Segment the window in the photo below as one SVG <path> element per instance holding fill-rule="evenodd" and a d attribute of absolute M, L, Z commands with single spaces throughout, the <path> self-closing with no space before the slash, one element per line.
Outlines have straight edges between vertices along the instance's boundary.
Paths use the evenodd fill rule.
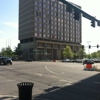
<path fill-rule="evenodd" d="M 42 28 L 39 28 L 39 32 L 42 32 Z"/>
<path fill-rule="evenodd" d="M 38 7 L 36 6 L 34 6 L 34 10 L 37 11 L 38 11 Z"/>
<path fill-rule="evenodd" d="M 43 34 L 43 37 L 46 37 L 46 34 Z"/>
<path fill-rule="evenodd" d="M 43 29 L 44 34 L 46 31 L 46 29 Z"/>
<path fill-rule="evenodd" d="M 54 1 L 51 1 L 51 6 L 54 6 Z"/>
<path fill-rule="evenodd" d="M 38 28 L 36 26 L 34 30 L 37 31 L 38 31 Z"/>
<path fill-rule="evenodd" d="M 52 10 L 51 13 L 52 16 L 54 14 Z"/>
<path fill-rule="evenodd" d="M 61 37 L 61 40 L 63 40 L 63 37 Z"/>
<path fill-rule="evenodd" d="M 42 37 L 42 34 L 40 32 L 39 37 Z"/>
<path fill-rule="evenodd" d="M 46 8 L 46 4 L 43 4 L 43 8 Z"/>
<path fill-rule="evenodd" d="M 54 11 L 57 12 L 57 8 L 54 8 Z"/>
<path fill-rule="evenodd" d="M 53 29 L 53 26 L 51 26 L 51 29 Z"/>
<path fill-rule="evenodd" d="M 36 2 L 35 0 L 34 3 L 37 7 L 38 3 L 37 0 Z"/>
<path fill-rule="evenodd" d="M 43 14 L 43 17 L 46 18 L 46 14 Z"/>
<path fill-rule="evenodd" d="M 60 18 L 58 18 L 59 23 L 60 22 Z"/>
<path fill-rule="evenodd" d="M 42 27 L 42 23 L 39 23 L 39 27 Z"/>
<path fill-rule="evenodd" d="M 58 13 L 60 13 L 60 9 L 58 9 Z"/>
<path fill-rule="evenodd" d="M 51 21 L 51 25 L 52 24 L 55 22 Z"/>
<path fill-rule="evenodd" d="M 36 36 L 38 36 L 36 32 L 35 35 Z"/>
<path fill-rule="evenodd" d="M 67 41 L 69 41 L 69 37 L 68 36 Z"/>
<path fill-rule="evenodd" d="M 51 16 L 51 20 L 53 20 L 53 16 Z"/>
<path fill-rule="evenodd" d="M 46 3 L 47 0 L 43 0 L 43 3 Z"/>
<path fill-rule="evenodd" d="M 50 28 L 50 25 L 47 25 L 47 28 Z"/>
<path fill-rule="evenodd" d="M 38 21 L 41 22 L 42 22 L 42 18 L 40 16 Z"/>
<path fill-rule="evenodd" d="M 47 33 L 50 33 L 50 30 L 47 30 Z"/>
<path fill-rule="evenodd" d="M 52 8 L 51 6 L 51 10 L 54 10 L 53 6 Z"/>
<path fill-rule="evenodd" d="M 48 39 L 50 36 L 48 33 L 47 35 Z"/>
<path fill-rule="evenodd" d="M 54 33 L 52 29 L 51 32 L 52 35 Z"/>
<path fill-rule="evenodd" d="M 54 29 L 57 30 L 57 28 L 58 27 L 54 26 Z"/>
<path fill-rule="evenodd" d="M 46 23 L 46 19 L 43 19 L 43 23 Z"/>
<path fill-rule="evenodd" d="M 46 13 L 46 9 L 43 9 L 43 13 Z"/>
<path fill-rule="evenodd" d="M 50 19 L 50 15 L 49 14 L 45 15 L 48 16 L 46 18 Z"/>
<path fill-rule="evenodd" d="M 42 9 L 40 8 L 38 8 L 41 13 L 42 11 Z"/>
<path fill-rule="evenodd" d="M 38 23 L 36 22 L 33 24 L 36 26 L 38 26 Z"/>
<path fill-rule="evenodd" d="M 40 8 L 41 6 L 42 8 L 42 3 L 38 3 Z"/>
<path fill-rule="evenodd" d="M 34 20 L 37 21 L 39 19 L 36 17 L 34 17 Z"/>
<path fill-rule="evenodd" d="M 48 0 L 47 1 L 48 6 L 50 3 L 50 1 Z"/>

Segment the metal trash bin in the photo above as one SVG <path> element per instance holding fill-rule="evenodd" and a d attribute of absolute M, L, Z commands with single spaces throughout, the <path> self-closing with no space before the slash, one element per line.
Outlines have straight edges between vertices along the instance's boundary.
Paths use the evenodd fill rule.
<path fill-rule="evenodd" d="M 34 85 L 34 83 L 28 82 L 23 82 L 18 84 L 17 84 L 19 91 L 19 100 L 32 100 L 32 89 Z"/>

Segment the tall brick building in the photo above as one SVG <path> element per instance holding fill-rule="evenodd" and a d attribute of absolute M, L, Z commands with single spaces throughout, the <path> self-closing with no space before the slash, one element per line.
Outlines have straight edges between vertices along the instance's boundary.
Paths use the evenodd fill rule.
<path fill-rule="evenodd" d="M 81 45 L 82 36 L 81 29 L 81 14 L 78 14 L 78 17 L 80 18 L 76 19 L 74 18 L 75 10 L 65 4 L 64 4 L 58 0 L 19 0 L 19 37 L 21 49 L 23 50 L 23 58 L 29 57 L 27 58 L 33 58 L 34 60 L 53 59 L 61 59 L 63 58 L 62 53 L 63 48 L 67 47 L 65 46 L 70 46 L 73 52 L 75 53 L 80 49 Z M 74 5 L 80 8 L 81 10 L 81 7 L 76 5 Z"/>

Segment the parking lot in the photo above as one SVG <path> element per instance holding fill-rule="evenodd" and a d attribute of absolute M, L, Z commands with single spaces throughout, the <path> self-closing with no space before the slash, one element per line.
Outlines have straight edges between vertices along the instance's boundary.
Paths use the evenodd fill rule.
<path fill-rule="evenodd" d="M 93 71 L 85 71 L 83 66 L 82 63 L 71 63 L 53 62 L 33 62 L 13 61 L 13 64 L 11 65 L 0 65 L 0 95 L 11 95 L 19 97 L 18 96 L 18 89 L 17 84 L 21 82 L 30 82 L 34 83 L 33 91 L 32 93 L 34 98 L 41 98 L 55 100 L 66 100 L 66 98 L 69 98 L 70 100 L 74 100 L 74 95 L 76 98 L 76 100 L 85 100 L 83 99 L 90 100 L 96 100 L 100 92 L 100 85 L 99 87 L 100 81 L 100 76 L 99 72 Z"/>

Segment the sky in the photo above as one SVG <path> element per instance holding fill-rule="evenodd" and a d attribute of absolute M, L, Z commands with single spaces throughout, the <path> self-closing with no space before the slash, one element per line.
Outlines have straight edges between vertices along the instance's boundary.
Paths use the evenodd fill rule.
<path fill-rule="evenodd" d="M 14 47 L 19 43 L 18 36 L 18 5 L 19 1 L 17 0 L 0 0 L 0 51 L 2 48 L 6 48 L 8 45 L 11 46 L 12 50 L 14 50 Z M 100 45 L 100 27 L 97 26 L 97 22 L 95 28 L 91 27 L 91 21 L 87 19 L 82 17 L 82 42 L 81 44 L 85 45 L 86 52 L 88 53 L 88 47 L 87 49 L 88 43 L 92 46 L 97 46 L 98 43 Z M 99 4 L 100 6 L 99 0 L 67 0 L 69 1 L 79 5 L 82 7 L 82 10 L 95 17 L 99 20 L 100 20 L 99 7 L 100 7 Z M 94 52 L 98 50 L 100 50 L 100 47 L 97 49 L 97 47 L 91 47 L 91 49 L 89 51 L 90 53 Z"/>

